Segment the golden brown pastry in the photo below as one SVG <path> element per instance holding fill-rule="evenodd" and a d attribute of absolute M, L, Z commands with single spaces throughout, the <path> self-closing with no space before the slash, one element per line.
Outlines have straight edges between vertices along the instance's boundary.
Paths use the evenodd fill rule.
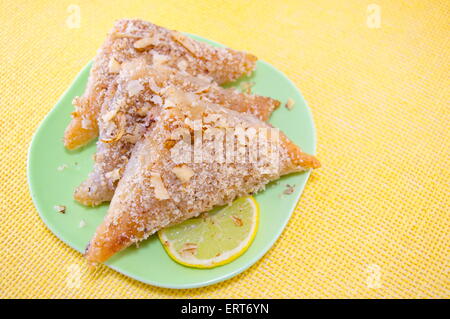
<path fill-rule="evenodd" d="M 90 74 L 86 90 L 82 96 L 74 99 L 75 110 L 72 114 L 72 120 L 66 129 L 64 139 L 65 146 L 70 150 L 84 145 L 93 139 L 98 135 L 97 117 L 108 93 L 108 89 L 114 86 L 115 79 L 120 70 L 123 63 L 137 57 L 145 57 L 152 63 L 164 61 L 168 66 L 182 70 L 190 74 L 207 76 L 220 84 L 232 81 L 253 71 L 257 58 L 249 54 L 225 48 L 219 48 L 193 40 L 178 32 L 169 30 L 141 20 L 119 20 L 115 24 L 95 58 Z"/>
<path fill-rule="evenodd" d="M 195 77 L 185 72 L 170 68 L 162 64 L 151 65 L 143 58 L 138 58 L 122 65 L 122 70 L 113 85 L 108 92 L 111 96 L 107 96 L 98 119 L 100 134 L 100 138 L 97 144 L 94 167 L 87 180 L 82 183 L 75 191 L 74 198 L 84 205 L 94 206 L 106 201 L 110 201 L 130 155 L 131 150 L 135 143 L 155 120 L 156 115 L 163 103 L 162 95 L 169 87 L 176 87 L 188 92 L 193 92 L 201 99 L 216 103 L 234 110 L 255 115 L 263 120 L 267 120 L 274 109 L 281 103 L 271 98 L 242 93 L 234 89 L 226 89 L 222 88 L 208 77 L 202 76 Z"/>
<path fill-rule="evenodd" d="M 103 262 L 119 251 L 146 238 L 162 228 L 178 223 L 207 211 L 217 205 L 227 204 L 239 197 L 254 193 L 263 189 L 268 182 L 278 179 L 282 175 L 320 167 L 318 160 L 313 156 L 304 153 L 281 132 L 252 115 L 237 112 L 199 98 L 195 93 L 187 93 L 174 89 L 168 89 L 163 96 L 163 107 L 157 117 L 156 123 L 135 146 L 122 178 L 119 183 L 104 221 L 98 228 L 86 250 L 86 257 L 91 262 Z"/>

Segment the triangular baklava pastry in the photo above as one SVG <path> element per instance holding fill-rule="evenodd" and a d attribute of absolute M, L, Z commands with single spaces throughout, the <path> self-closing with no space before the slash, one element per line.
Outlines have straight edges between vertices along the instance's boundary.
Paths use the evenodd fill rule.
<path fill-rule="evenodd" d="M 263 189 L 268 182 L 278 179 L 282 175 L 319 167 L 320 163 L 315 157 L 304 153 L 281 132 L 252 115 L 237 112 L 199 99 L 194 93 L 186 93 L 171 89 L 166 95 L 164 106 L 158 116 L 157 122 L 135 146 L 122 178 L 119 183 L 104 221 L 98 228 L 86 251 L 86 257 L 91 262 L 103 262 L 119 251 L 146 238 L 162 228 L 179 223 L 209 210 L 215 206 L 231 203 L 236 198 L 257 192 Z"/>
<path fill-rule="evenodd" d="M 187 73 L 161 65 L 150 66 L 144 58 L 139 58 L 123 64 L 121 73 L 117 78 L 115 86 L 109 90 L 110 96 L 106 98 L 98 119 L 100 134 L 95 157 L 94 167 L 87 180 L 82 183 L 75 191 L 74 198 L 84 205 L 94 206 L 106 201 L 110 201 L 130 155 L 131 149 L 149 127 L 156 120 L 156 116 L 164 102 L 162 96 L 167 89 L 175 87 L 187 92 L 192 92 L 201 99 L 241 112 L 253 114 L 263 120 L 267 120 L 274 109 L 279 106 L 279 102 L 271 98 L 242 93 L 232 88 L 224 89 L 208 77 L 200 76 L 195 77 Z"/>
<path fill-rule="evenodd" d="M 109 88 L 114 82 L 121 68 L 122 63 L 138 57 L 146 57 L 152 63 L 164 62 L 171 67 L 183 70 L 193 75 L 203 75 L 208 76 L 220 84 L 232 81 L 253 71 L 257 58 L 252 55 L 226 48 L 218 48 L 189 38 L 178 32 L 166 29 L 141 20 L 119 20 L 115 24 L 98 53 L 93 63 L 86 90 L 82 96 L 77 98 L 73 102 L 75 110 L 72 114 L 72 120 L 65 131 L 64 144 L 68 149 L 74 149 L 84 145 L 98 135 L 97 117 Z"/>

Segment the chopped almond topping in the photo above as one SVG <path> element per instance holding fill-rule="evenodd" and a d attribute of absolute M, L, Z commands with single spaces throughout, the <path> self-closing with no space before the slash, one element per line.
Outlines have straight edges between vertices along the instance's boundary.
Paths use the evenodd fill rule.
<path fill-rule="evenodd" d="M 103 115 L 102 114 L 102 119 L 104 122 L 108 122 L 112 120 L 116 115 L 118 111 L 118 108 L 116 108 L 108 112 Z"/>
<path fill-rule="evenodd" d="M 136 95 L 141 92 L 144 88 L 142 84 L 137 80 L 131 80 L 133 81 L 129 81 L 127 85 L 127 89 L 129 96 L 133 96 Z"/>
<path fill-rule="evenodd" d="M 156 53 L 154 53 L 153 56 L 153 64 L 156 65 L 162 65 L 166 63 L 170 60 L 170 58 L 169 56 Z"/>
<path fill-rule="evenodd" d="M 110 74 L 111 73 L 119 73 L 121 68 L 121 64 L 113 57 L 112 57 L 109 62 L 108 66 Z"/>
<path fill-rule="evenodd" d="M 181 182 L 185 183 L 189 181 L 192 176 L 194 175 L 194 171 L 189 167 L 185 165 L 178 167 L 174 167 L 172 170 L 173 172 Z"/>
<path fill-rule="evenodd" d="M 292 99 L 290 97 L 287 101 L 286 105 L 284 106 L 289 110 L 291 110 L 293 107 L 295 103 L 296 102 Z"/>
<path fill-rule="evenodd" d="M 106 143 L 113 143 L 118 141 L 121 139 L 125 132 L 125 116 L 122 112 L 118 112 L 117 115 L 119 118 L 120 119 L 114 118 L 114 122 L 118 127 L 116 135 L 113 138 L 105 140 L 106 139 L 100 139 L 101 142 Z"/>
<path fill-rule="evenodd" d="M 156 95 L 151 95 L 153 96 L 149 99 L 156 105 L 161 106 L 163 103 L 162 98 L 158 95 L 154 94 Z"/>
<path fill-rule="evenodd" d="M 115 32 L 111 35 L 115 38 L 136 38 L 138 39 L 142 37 L 138 35 L 135 35 L 127 33 L 117 32 Z"/>
<path fill-rule="evenodd" d="M 56 211 L 62 214 L 65 214 L 66 208 L 66 206 L 60 205 L 55 205 L 54 207 L 55 211 Z"/>
<path fill-rule="evenodd" d="M 231 215 L 233 216 L 230 216 L 230 217 L 233 221 L 235 225 L 239 227 L 243 226 L 243 221 L 239 218 L 235 216 Z"/>
<path fill-rule="evenodd" d="M 152 38 L 143 38 L 141 39 L 136 41 L 133 45 L 135 49 L 140 49 L 138 50 L 144 49 L 148 47 L 153 44 L 154 44 L 154 39 Z"/>
<path fill-rule="evenodd" d="M 113 181 L 119 180 L 121 177 L 120 170 L 121 169 L 117 168 L 111 171 L 106 173 L 105 176 Z"/>
<path fill-rule="evenodd" d="M 178 32 L 174 32 L 171 34 L 173 39 L 180 44 L 185 48 L 191 53 L 195 56 L 196 56 L 196 49 L 187 37 Z"/>
<path fill-rule="evenodd" d="M 162 106 L 162 107 L 167 108 L 174 107 L 176 104 L 171 99 L 167 98 L 165 98 L 164 103 Z"/>
<path fill-rule="evenodd" d="M 155 193 L 155 197 L 160 200 L 165 200 L 170 198 L 169 194 L 163 183 L 163 182 L 159 173 L 151 173 L 151 184 L 154 188 Z"/>

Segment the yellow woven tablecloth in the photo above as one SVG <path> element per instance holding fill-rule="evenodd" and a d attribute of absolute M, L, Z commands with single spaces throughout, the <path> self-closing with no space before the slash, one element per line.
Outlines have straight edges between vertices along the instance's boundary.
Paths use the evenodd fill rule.
<path fill-rule="evenodd" d="M 1 148 L 0 201 L 0 297 L 181 297 L 271 297 L 449 297 L 449 194 L 450 8 L 450 1 L 383 1 L 379 0 L 341 1 L 123 1 L 5 1 L 0 3 L 0 136 Z M 56 238 L 41 221 L 29 195 L 26 173 L 27 150 L 33 133 L 78 72 L 95 54 L 114 20 L 123 17 L 139 17 L 167 27 L 200 35 L 237 49 L 249 51 L 286 73 L 302 91 L 312 110 L 317 128 L 319 157 L 324 167 L 313 173 L 295 213 L 281 237 L 265 257 L 244 273 L 228 281 L 200 289 L 180 290 L 161 289 L 135 281 L 102 266 L 95 272 L 86 270 L 82 256 Z M 68 285 L 69 265 L 81 265 L 81 285 Z"/>

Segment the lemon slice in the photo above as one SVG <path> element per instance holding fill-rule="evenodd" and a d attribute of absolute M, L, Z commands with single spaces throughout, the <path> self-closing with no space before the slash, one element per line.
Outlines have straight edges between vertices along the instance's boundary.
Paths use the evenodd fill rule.
<path fill-rule="evenodd" d="M 208 213 L 204 213 L 198 217 L 190 219 L 182 223 L 162 230 L 158 232 L 159 238 L 170 257 L 174 260 L 182 265 L 199 268 L 211 268 L 228 263 L 240 256 L 246 251 L 252 242 L 256 234 L 259 220 L 259 208 L 258 204 L 253 197 L 244 197 L 234 201 L 232 205 L 214 209 Z"/>

